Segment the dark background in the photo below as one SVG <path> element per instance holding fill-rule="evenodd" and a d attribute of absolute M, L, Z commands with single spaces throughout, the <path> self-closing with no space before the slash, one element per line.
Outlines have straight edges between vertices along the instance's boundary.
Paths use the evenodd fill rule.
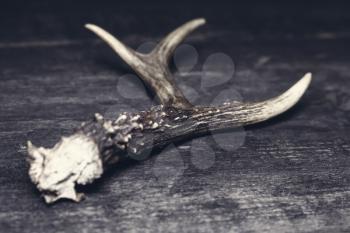
<path fill-rule="evenodd" d="M 163 1 L 55 1 L 14 1 L 0 2 L 0 232 L 129 232 L 262 232 L 350 232 L 350 156 L 349 121 L 350 103 L 349 82 L 350 48 L 350 8 L 346 1 L 215 1 L 211 2 Z M 293 84 L 305 73 L 311 71 L 314 78 L 310 88 L 297 106 L 281 116 L 267 122 L 245 128 L 245 144 L 235 151 L 225 151 L 209 136 L 199 139 L 211 148 L 215 156 L 215 163 L 207 169 L 199 169 L 191 162 L 194 155 L 206 157 L 207 151 L 199 147 L 191 147 L 191 141 L 174 145 L 171 150 L 156 155 L 145 161 L 121 164 L 94 184 L 84 188 L 88 198 L 80 204 L 63 201 L 51 206 L 46 205 L 28 178 L 25 147 L 26 140 L 31 139 L 35 145 L 51 146 L 63 135 L 69 134 L 77 125 L 97 112 L 110 114 L 129 109 L 143 110 L 154 104 L 148 99 L 128 100 L 119 94 L 116 87 L 120 76 L 131 72 L 108 47 L 82 26 L 87 22 L 95 23 L 110 31 L 132 48 L 149 41 L 157 41 L 180 24 L 197 17 L 205 17 L 208 24 L 194 32 L 186 41 L 198 51 L 199 61 L 190 79 L 178 77 L 177 82 L 194 88 L 203 104 L 209 103 L 228 86 L 234 87 L 246 101 L 261 100 L 277 95 Z M 220 51 L 230 56 L 235 63 L 235 77 L 224 84 L 203 90 L 200 85 L 200 77 L 195 74 L 209 55 Z M 162 179 L 153 174 L 155 167 L 168 176 Z M 183 171 L 178 177 L 171 177 L 171 167 Z"/>

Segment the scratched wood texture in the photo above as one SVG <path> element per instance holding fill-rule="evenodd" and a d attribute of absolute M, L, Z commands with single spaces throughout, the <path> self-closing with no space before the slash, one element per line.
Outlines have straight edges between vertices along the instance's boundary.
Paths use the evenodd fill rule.
<path fill-rule="evenodd" d="M 18 1 L 2 2 L 0 19 L 0 232 L 243 232 L 350 232 L 350 94 L 349 90 L 350 66 L 350 22 L 349 7 L 343 2 L 295 1 L 188 3 L 184 1 L 168 3 L 144 3 L 132 1 L 91 3 L 86 1 L 34 2 Z M 199 59 L 193 70 L 175 77 L 190 98 L 198 103 L 213 103 L 224 91 L 226 97 L 237 98 L 237 92 L 243 100 L 261 100 L 279 94 L 309 71 L 313 72 L 314 77 L 311 87 L 298 105 L 290 111 L 268 122 L 219 135 L 213 135 L 171 145 L 166 150 L 157 152 L 147 160 L 120 164 L 94 184 L 82 189 L 87 195 L 87 199 L 79 204 L 63 201 L 51 206 L 46 206 L 28 177 L 25 148 L 26 140 L 31 139 L 35 145 L 51 146 L 63 135 L 67 135 L 81 122 L 88 119 L 96 112 L 111 116 L 121 111 L 146 109 L 154 103 L 152 95 L 132 79 L 126 80 L 124 75 L 132 73 L 108 47 L 83 28 L 85 22 L 95 23 L 109 30 L 133 48 L 150 41 L 156 41 L 183 22 L 199 16 L 207 17 L 208 24 L 191 35 L 185 42 L 195 48 Z M 220 52 L 224 53 L 235 62 L 235 75 L 216 87 L 208 84 L 201 70 L 208 56 Z M 209 71 L 220 74 L 222 67 L 218 64 L 210 67 Z"/>

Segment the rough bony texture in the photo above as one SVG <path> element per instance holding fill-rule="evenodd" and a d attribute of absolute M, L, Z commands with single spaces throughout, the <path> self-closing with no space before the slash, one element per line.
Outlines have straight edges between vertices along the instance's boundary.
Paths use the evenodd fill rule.
<path fill-rule="evenodd" d="M 157 147 L 161 147 L 171 142 L 203 134 L 209 131 L 224 129 L 261 122 L 284 112 L 296 104 L 302 96 L 309 85 L 311 80 L 311 74 L 307 73 L 302 79 L 280 96 L 262 102 L 250 103 L 243 103 L 239 102 L 225 103 L 217 107 L 194 106 L 186 99 L 181 91 L 176 85 L 168 67 L 169 59 L 177 45 L 191 32 L 199 26 L 205 23 L 205 19 L 195 19 L 185 24 L 174 31 L 158 44 L 154 50 L 148 54 L 141 54 L 129 48 L 103 29 L 95 25 L 87 24 L 86 27 L 95 33 L 108 43 L 117 54 L 123 59 L 156 94 L 161 104 L 148 110 L 137 113 L 122 113 L 115 119 L 105 119 L 101 114 L 96 114 L 91 121 L 84 122 L 71 136 L 62 138 L 52 149 L 46 149 L 41 147 L 37 148 L 28 141 L 28 160 L 30 164 L 29 174 L 33 182 L 42 193 L 47 203 L 51 203 L 63 198 L 80 201 L 83 195 L 76 192 L 75 185 L 79 184 L 83 185 L 92 182 L 101 176 L 104 170 L 122 159 L 128 159 L 131 155 L 144 153 Z"/>
<path fill-rule="evenodd" d="M 81 133 L 77 133 L 69 137 L 62 137 L 59 143 L 58 143 L 51 149 L 46 149 L 42 147 L 37 148 L 28 141 L 28 148 L 30 167 L 29 174 L 32 181 L 42 193 L 47 203 L 51 203 L 61 198 L 66 198 L 76 201 L 80 201 L 83 195 L 75 192 L 75 184 L 80 184 L 84 185 L 91 182 L 102 175 L 103 171 L 102 161 L 99 154 L 99 150 L 96 142 L 89 137 Z"/>

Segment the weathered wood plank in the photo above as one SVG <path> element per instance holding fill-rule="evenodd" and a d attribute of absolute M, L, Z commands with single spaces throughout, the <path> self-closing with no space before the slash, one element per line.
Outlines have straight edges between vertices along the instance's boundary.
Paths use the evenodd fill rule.
<path fill-rule="evenodd" d="M 22 8 L 17 20 L 10 16 L 17 13 L 12 5 L 3 8 L 8 10 L 1 15 L 0 25 L 3 29 L 0 36 L 0 232 L 199 232 L 345 232 L 350 230 L 350 149 L 349 128 L 350 124 L 349 53 L 348 15 L 345 6 L 324 4 L 316 5 L 305 4 L 275 5 L 271 8 L 262 4 L 257 6 L 264 10 L 250 9 L 250 5 L 192 6 L 184 3 L 173 10 L 166 10 L 166 14 L 159 14 L 166 6 L 123 5 L 118 7 L 85 5 L 80 12 L 75 4 L 70 9 L 65 1 L 59 8 L 34 4 L 27 8 L 38 14 L 33 15 Z M 105 45 L 98 41 L 81 27 L 86 21 L 104 25 L 134 48 L 145 42 L 158 39 L 172 28 L 193 16 L 183 8 L 208 18 L 208 28 L 193 35 L 186 42 L 195 47 L 199 54 L 199 65 L 185 77 L 177 77 L 177 82 L 194 89 L 200 103 L 211 103 L 225 88 L 232 87 L 246 100 L 261 100 L 281 93 L 307 71 L 313 72 L 314 78 L 311 88 L 298 106 L 286 114 L 271 121 L 246 128 L 239 137 L 245 143 L 234 151 L 225 151 L 222 147 L 232 149 L 235 142 L 233 133 L 217 139 L 211 136 L 177 144 L 145 161 L 121 164 L 95 184 L 85 188 L 89 198 L 81 203 L 62 202 L 50 207 L 46 206 L 28 178 L 24 147 L 26 139 L 31 138 L 36 145 L 52 146 L 62 134 L 68 134 L 73 128 L 96 112 L 112 115 L 130 109 L 143 110 L 154 104 L 150 99 L 128 99 L 117 91 L 121 76 L 129 72 Z M 201 88 L 200 68 L 207 56 L 219 51 L 230 56 L 236 64 L 234 77 L 224 84 L 211 88 Z M 140 90 L 126 87 L 132 93 Z M 305 16 L 312 8 L 314 15 Z M 299 13 L 288 11 L 288 7 Z M 203 145 L 204 149 L 195 145 Z"/>

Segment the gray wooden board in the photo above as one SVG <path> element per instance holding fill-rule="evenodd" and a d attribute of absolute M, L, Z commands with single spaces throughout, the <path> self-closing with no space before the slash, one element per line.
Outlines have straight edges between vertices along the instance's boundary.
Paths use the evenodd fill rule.
<path fill-rule="evenodd" d="M 201 5 L 182 2 L 178 4 L 152 3 L 104 4 L 57 2 L 51 5 L 40 1 L 31 4 L 17 1 L 4 6 L 0 18 L 0 157 L 0 232 L 348 232 L 350 228 L 350 159 L 349 118 L 350 106 L 349 79 L 349 17 L 346 5 L 326 3 L 251 4 L 208 3 Z M 108 47 L 81 26 L 87 22 L 95 23 L 109 30 L 133 48 L 150 41 L 156 41 L 183 22 L 202 15 L 208 19 L 208 25 L 193 33 L 185 42 L 195 48 L 199 56 L 198 64 L 189 73 L 176 76 L 177 81 L 197 103 L 209 104 L 226 89 L 231 88 L 233 99 L 238 92 L 244 101 L 260 100 L 277 95 L 293 84 L 306 72 L 311 71 L 314 78 L 310 88 L 297 106 L 285 114 L 267 122 L 236 131 L 228 131 L 226 135 L 212 135 L 171 145 L 165 150 L 144 161 L 123 163 L 117 166 L 96 183 L 82 189 L 87 195 L 87 199 L 79 204 L 63 201 L 51 206 L 46 206 L 28 177 L 25 148 L 26 140 L 31 139 L 35 145 L 51 146 L 63 135 L 67 135 L 81 122 L 88 119 L 96 112 L 112 116 L 122 111 L 146 109 L 154 104 L 153 97 L 134 80 L 128 80 L 135 85 L 128 86 L 122 76 L 131 72 Z M 226 53 L 235 63 L 235 75 L 219 86 L 204 87 L 201 69 L 207 57 L 218 52 Z M 221 66 L 212 66 L 213 71 L 220 74 Z M 243 144 L 236 149 L 237 140 Z"/>

